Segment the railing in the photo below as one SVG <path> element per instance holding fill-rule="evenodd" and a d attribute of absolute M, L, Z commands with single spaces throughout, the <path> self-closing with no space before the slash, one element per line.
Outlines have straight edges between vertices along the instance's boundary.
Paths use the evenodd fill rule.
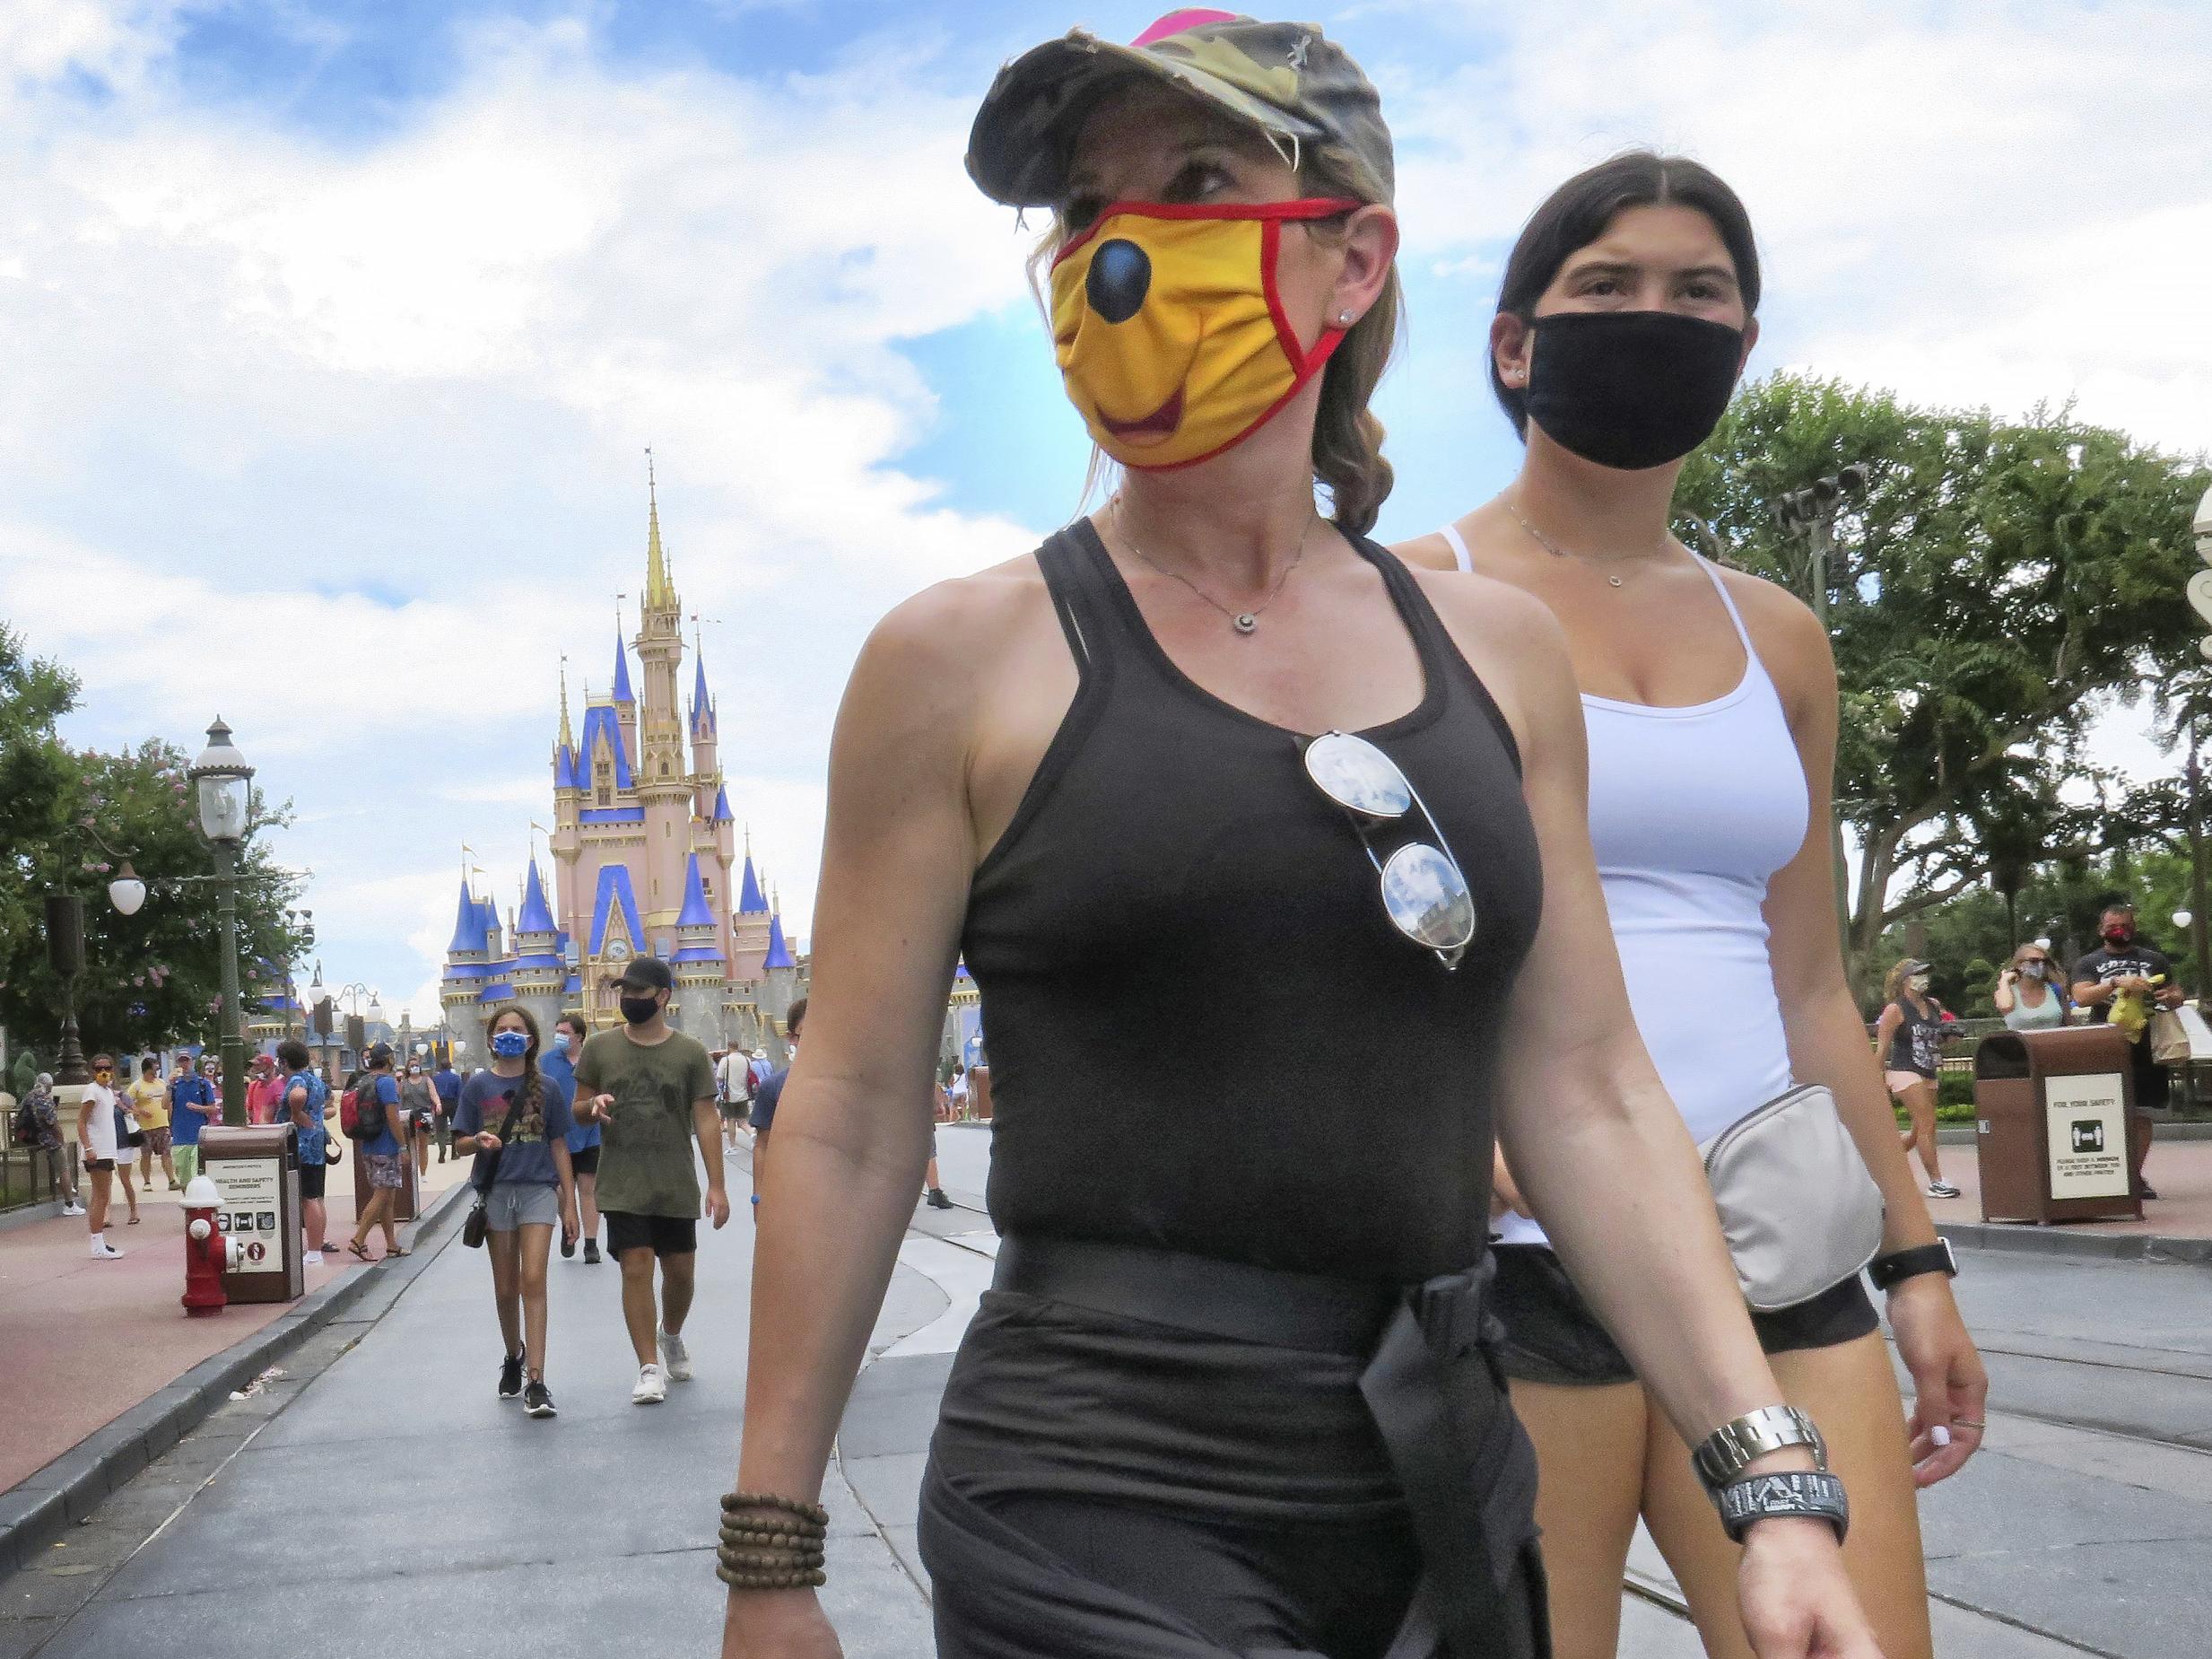
<path fill-rule="evenodd" d="M 54 1183 L 47 1153 L 38 1147 L 0 1146 L 0 1213 L 55 1201 L 62 1195 Z M 12 1124 L 0 1123 L 0 1137 L 12 1143 Z M 70 1157 L 70 1148 L 65 1146 L 63 1157 Z"/>

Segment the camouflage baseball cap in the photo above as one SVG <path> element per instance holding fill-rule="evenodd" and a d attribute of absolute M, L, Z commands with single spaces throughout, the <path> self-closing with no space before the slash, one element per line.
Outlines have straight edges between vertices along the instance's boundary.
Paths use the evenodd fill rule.
<path fill-rule="evenodd" d="M 1297 149 L 1320 144 L 1338 148 L 1354 158 L 1357 193 L 1387 203 L 1395 192 L 1392 146 L 1376 91 L 1353 59 L 1313 24 L 1265 22 L 1212 9 L 1187 8 L 1166 13 L 1127 47 L 1103 40 L 1082 29 L 1032 48 L 1002 68 L 976 118 L 965 162 L 971 178 L 989 197 L 1013 206 L 1049 205 L 1062 198 L 1072 148 L 1082 122 L 1104 91 L 1134 78 L 1148 77 L 1180 87 Z"/>

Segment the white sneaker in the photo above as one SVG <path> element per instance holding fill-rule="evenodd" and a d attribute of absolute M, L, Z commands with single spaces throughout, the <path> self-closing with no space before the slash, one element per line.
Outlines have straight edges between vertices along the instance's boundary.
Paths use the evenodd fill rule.
<path fill-rule="evenodd" d="M 104 1236 L 95 1236 L 91 1241 L 89 1253 L 91 1258 L 103 1260 L 121 1258 L 124 1253 L 109 1244 Z"/>
<path fill-rule="evenodd" d="M 641 1367 L 631 1396 L 633 1403 L 642 1405 L 664 1402 L 666 1396 L 666 1384 L 661 1366 L 657 1364 L 647 1364 Z"/>
<path fill-rule="evenodd" d="M 1947 1182 L 1938 1181 L 1929 1183 L 1926 1190 L 1928 1196 L 1941 1199 L 1950 1199 L 1961 1196 L 1961 1190 L 1955 1185 Z"/>
<path fill-rule="evenodd" d="M 318 1251 L 305 1252 L 303 1257 L 303 1265 L 310 1267 L 324 1265 L 324 1255 Z"/>
<path fill-rule="evenodd" d="M 76 1217 L 87 1214 L 86 1209 L 74 1201 L 66 1202 L 61 1214 L 65 1217 Z"/>
<path fill-rule="evenodd" d="M 691 1380 L 694 1372 L 682 1335 L 663 1331 L 658 1336 L 658 1349 L 667 1379 L 678 1382 Z"/>

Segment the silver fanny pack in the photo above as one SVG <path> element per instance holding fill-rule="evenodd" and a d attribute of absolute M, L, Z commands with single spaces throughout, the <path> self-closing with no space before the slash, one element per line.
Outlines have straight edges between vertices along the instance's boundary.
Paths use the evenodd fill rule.
<path fill-rule="evenodd" d="M 1700 1147 L 1706 1174 L 1746 1303 L 1755 1312 L 1772 1312 L 1805 1302 L 1859 1272 L 1880 1249 L 1885 1216 L 1884 1201 L 1824 1086 L 1806 1084 L 1769 1101 Z"/>

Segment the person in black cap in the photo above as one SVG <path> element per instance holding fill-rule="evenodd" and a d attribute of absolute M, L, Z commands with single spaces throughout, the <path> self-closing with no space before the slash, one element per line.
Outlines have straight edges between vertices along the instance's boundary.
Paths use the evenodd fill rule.
<path fill-rule="evenodd" d="M 667 1025 L 666 1011 L 675 981 L 666 961 L 636 956 L 613 982 L 625 1025 L 591 1035 L 575 1061 L 576 1122 L 603 1126 L 597 1192 L 609 1252 L 621 1266 L 623 1315 L 640 1369 L 631 1399 L 641 1406 L 665 1401 L 667 1382 L 691 1379 L 694 1370 L 682 1333 L 692 1299 L 701 1196 L 692 1154 L 694 1142 L 707 1171 L 706 1212 L 717 1229 L 729 1219 L 712 1063 L 702 1043 Z M 659 1298 L 656 1307 L 654 1264 L 660 1265 Z"/>
<path fill-rule="evenodd" d="M 1533 1511 L 1536 1466 L 1491 1351 L 1486 1218 L 1495 1134 L 1582 1288 L 1689 1442 L 1744 1555 L 1740 1600 L 1759 1659 L 1877 1659 L 1841 1565 L 1843 1501 L 1810 1421 L 1787 1409 L 1753 1332 L 1693 1144 L 1643 1051 L 1628 1008 L 1584 821 L 1581 716 L 1557 628 L 1536 599 L 1479 577 L 1415 573 L 1366 536 L 1391 480 L 1369 399 L 1389 354 L 1398 311 L 1391 149 L 1373 87 L 1319 28 L 1185 10 L 1121 48 L 1077 31 L 1002 71 L 975 124 L 969 170 L 997 201 L 1051 207 L 1050 322 L 1067 389 L 1096 443 L 1125 469 L 1114 499 L 1024 557 L 909 600 L 875 630 L 856 665 L 833 741 L 806 1041 L 787 1085 L 761 1205 L 738 1488 L 720 1500 L 726 1656 L 822 1659 L 838 1649 L 816 1596 L 826 1555 L 819 1487 L 928 1155 L 934 1056 L 962 948 L 982 997 L 997 1085 L 989 1211 L 1001 1236 L 993 1279 L 945 1385 L 919 1515 L 941 1659 L 1539 1658 L 1549 1649 Z M 1312 1010 L 1345 1002 L 1342 1093 L 1312 1087 Z"/>

